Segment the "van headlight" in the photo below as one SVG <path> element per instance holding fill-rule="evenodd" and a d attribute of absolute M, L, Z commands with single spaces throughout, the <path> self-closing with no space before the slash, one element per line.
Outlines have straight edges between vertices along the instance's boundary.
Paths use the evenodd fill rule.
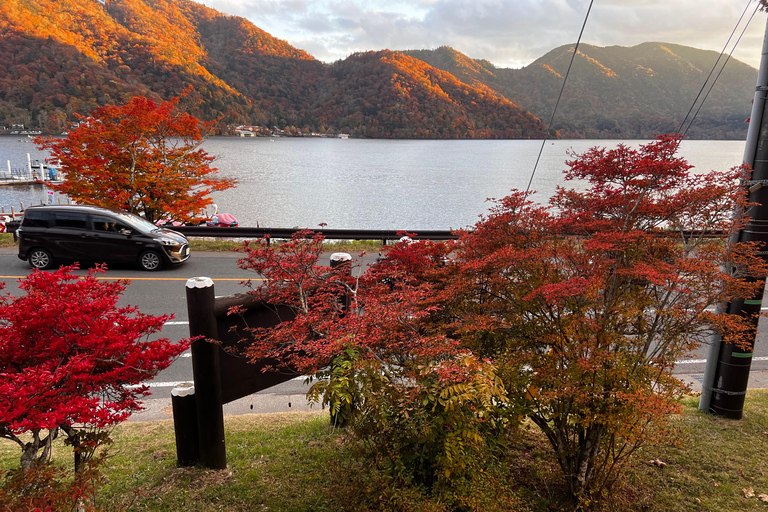
<path fill-rule="evenodd" d="M 162 238 L 164 239 L 160 239 L 160 243 L 165 246 L 175 246 L 182 245 L 180 242 L 176 241 L 177 240 Z"/>

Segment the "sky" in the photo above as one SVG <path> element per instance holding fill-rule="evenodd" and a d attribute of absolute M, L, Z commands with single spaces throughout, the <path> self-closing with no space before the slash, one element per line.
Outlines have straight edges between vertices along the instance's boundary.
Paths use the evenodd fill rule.
<path fill-rule="evenodd" d="M 355 52 L 373 50 L 433 49 L 446 44 L 474 59 L 486 59 L 498 67 L 515 68 L 525 66 L 554 48 L 576 42 L 589 6 L 589 0 L 196 0 L 223 13 L 244 17 L 263 30 L 325 62 L 340 60 Z M 675 43 L 719 52 L 723 50 L 732 32 L 737 29 L 726 51 L 730 52 L 756 6 L 756 0 L 595 0 L 585 27 L 582 42 L 598 46 L 630 46 L 649 41 Z M 757 12 L 733 53 L 733 57 L 758 68 L 768 13 Z"/>

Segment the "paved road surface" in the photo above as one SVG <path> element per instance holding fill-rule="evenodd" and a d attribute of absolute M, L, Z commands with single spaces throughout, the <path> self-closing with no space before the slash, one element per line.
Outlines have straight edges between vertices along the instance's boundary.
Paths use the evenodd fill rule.
<path fill-rule="evenodd" d="M 155 272 L 146 272 L 126 266 L 110 268 L 103 277 L 109 279 L 131 279 L 131 284 L 127 288 L 121 301 L 121 305 L 137 305 L 142 312 L 155 315 L 170 314 L 175 317 L 166 324 L 161 335 L 172 340 L 179 340 L 189 336 L 185 284 L 189 278 L 203 276 L 212 277 L 217 296 L 228 295 L 247 291 L 246 281 L 259 279 L 254 273 L 237 268 L 238 253 L 204 253 L 195 253 L 185 264 Z M 305 397 L 308 387 L 301 377 L 224 406 L 227 414 L 239 414 L 253 412 L 278 412 L 298 410 L 311 410 Z M 191 353 L 187 351 L 168 368 L 150 382 L 151 394 L 145 401 L 146 411 L 130 418 L 138 421 L 170 418 L 170 396 L 172 388 L 177 384 L 192 381 Z M 7 291 L 18 293 L 17 279 L 28 275 L 31 270 L 28 264 L 17 257 L 15 249 L 0 249 L 0 283 L 4 283 Z M 376 254 L 366 257 L 366 261 L 375 258 Z"/>
<path fill-rule="evenodd" d="M 240 293 L 248 290 L 243 284 L 250 279 L 259 279 L 254 273 L 237 268 L 238 253 L 194 253 L 192 257 L 183 265 L 152 273 L 144 272 L 127 266 L 110 268 L 104 277 L 110 279 L 124 278 L 132 280 L 121 301 L 125 305 L 138 305 L 142 312 L 155 315 L 171 314 L 175 317 L 167 323 L 161 335 L 172 340 L 179 340 L 189 335 L 185 296 L 185 285 L 188 278 L 205 276 L 213 278 L 216 296 Z M 307 387 L 302 379 L 296 379 L 245 398 L 225 406 L 225 413 L 232 414 L 302 410 L 311 410 L 304 397 Z M 133 420 L 151 420 L 170 417 L 170 392 L 175 384 L 192 381 L 191 359 L 188 351 L 150 383 L 152 395 L 145 401 L 147 408 L 145 412 L 133 416 Z M 762 319 L 759 331 L 749 384 L 751 388 L 768 388 L 768 319 Z M 5 283 L 6 289 L 17 293 L 17 280 L 31 272 L 28 263 L 18 259 L 14 249 L 0 249 L 0 282 Z M 696 391 L 700 391 L 707 349 L 703 346 L 692 358 L 679 362 L 676 372 Z"/>

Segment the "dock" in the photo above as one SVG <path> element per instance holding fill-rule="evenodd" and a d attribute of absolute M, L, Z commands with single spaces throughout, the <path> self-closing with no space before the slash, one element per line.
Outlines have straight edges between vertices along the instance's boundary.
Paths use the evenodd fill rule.
<path fill-rule="evenodd" d="M 26 185 L 32 185 L 42 183 L 38 180 L 31 179 L 24 177 L 19 179 L 13 178 L 6 178 L 0 177 L 0 186 Z"/>
<path fill-rule="evenodd" d="M 10 160 L 7 161 L 7 171 L 0 171 L 0 186 L 27 185 L 45 183 L 60 183 L 62 175 L 57 166 L 46 159 L 44 162 L 37 160 L 32 161 L 29 153 L 27 153 L 27 165 L 23 168 L 12 169 Z"/>

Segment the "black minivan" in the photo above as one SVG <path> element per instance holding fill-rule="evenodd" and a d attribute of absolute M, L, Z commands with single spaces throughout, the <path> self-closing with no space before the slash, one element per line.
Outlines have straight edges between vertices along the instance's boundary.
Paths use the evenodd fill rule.
<path fill-rule="evenodd" d="M 165 264 L 178 264 L 187 260 L 190 255 L 188 240 L 181 233 L 158 227 L 138 216 L 126 212 L 93 206 L 79 205 L 32 206 L 25 210 L 17 235 L 19 240 L 19 259 L 28 260 L 33 268 L 48 269 L 58 260 L 72 262 L 136 262 L 144 270 L 158 270 Z"/>

